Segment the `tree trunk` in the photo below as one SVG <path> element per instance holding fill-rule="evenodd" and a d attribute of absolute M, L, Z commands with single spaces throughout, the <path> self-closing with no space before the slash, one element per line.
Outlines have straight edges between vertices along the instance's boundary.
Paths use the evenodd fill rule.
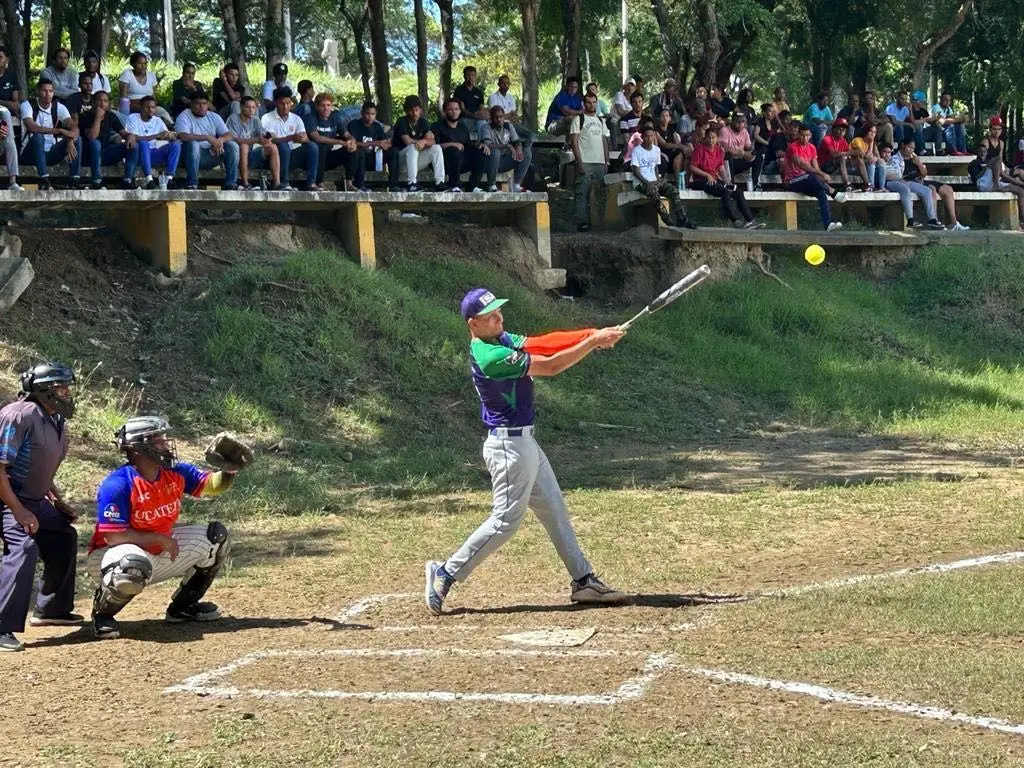
<path fill-rule="evenodd" d="M 80 22 L 72 16 L 69 20 L 69 34 L 73 60 L 80 60 L 82 55 L 87 48 L 87 37 L 84 28 Z"/>
<path fill-rule="evenodd" d="M 369 19 L 369 30 L 374 73 L 374 82 L 378 108 L 378 115 L 381 122 L 388 124 L 392 124 L 392 99 L 390 79 L 390 70 L 387 46 L 384 5 L 383 0 L 367 0 L 367 7 Z"/>
<path fill-rule="evenodd" d="M 527 127 L 534 131 L 538 129 L 539 91 L 538 72 L 537 31 L 536 27 L 540 6 L 540 0 L 518 0 L 521 16 L 521 27 L 522 73 L 523 91 L 520 115 Z"/>
<path fill-rule="evenodd" d="M 86 35 L 86 48 L 96 51 L 99 55 L 101 59 L 105 59 L 105 41 L 109 38 L 105 34 L 105 18 L 104 16 L 105 8 L 103 3 L 97 10 L 87 21 L 85 25 Z"/>
<path fill-rule="evenodd" d="M 147 12 L 149 35 L 149 51 L 151 56 L 155 59 L 165 59 L 164 34 L 164 28 L 162 19 L 160 17 L 160 9 L 161 3 L 157 0 L 151 0 Z"/>
<path fill-rule="evenodd" d="M 242 37 L 244 30 L 237 22 L 236 12 L 238 8 L 234 0 L 219 0 L 219 2 L 228 49 L 229 58 L 240 68 L 240 82 L 249 91 L 249 84 L 247 75 L 245 49 Z"/>
<path fill-rule="evenodd" d="M 698 29 L 699 36 L 703 42 L 702 52 L 696 67 L 696 80 L 710 86 L 717 83 L 719 75 L 719 58 L 721 54 L 721 43 L 718 33 L 718 24 L 715 6 L 715 0 L 708 0 L 697 3 Z"/>
<path fill-rule="evenodd" d="M 427 62 L 427 39 L 424 0 L 414 0 L 414 10 L 416 33 L 416 43 L 417 47 L 416 60 L 418 91 L 419 97 L 425 108 L 428 103 Z"/>
<path fill-rule="evenodd" d="M 172 62 L 177 61 L 174 27 L 174 13 L 171 0 L 163 0 L 161 15 L 163 21 L 164 41 L 164 53 L 167 61 Z"/>
<path fill-rule="evenodd" d="M 353 34 L 353 43 L 360 69 L 364 101 L 371 100 L 372 96 L 370 85 L 370 65 L 367 55 L 365 42 L 367 25 L 369 20 L 368 9 L 364 3 L 357 9 L 353 10 L 348 4 L 346 0 L 341 0 L 339 5 L 340 13 L 349 26 Z"/>
<path fill-rule="evenodd" d="M 931 34 L 921 43 L 917 47 L 917 53 L 914 64 L 913 75 L 913 87 L 918 90 L 926 85 L 927 67 L 937 50 L 950 40 L 964 22 L 967 14 L 974 7 L 974 0 L 963 0 L 954 17 L 953 21 L 945 28 Z"/>
<path fill-rule="evenodd" d="M 32 28 L 32 0 L 22 0 L 22 17 L 21 21 L 23 36 L 23 61 L 27 63 L 31 60 Z M 43 62 L 45 66 L 49 62 Z"/>
<path fill-rule="evenodd" d="M 29 97 L 26 61 L 24 54 L 24 38 L 17 0 L 2 0 L 3 13 L 6 30 L 7 43 L 11 54 L 10 69 L 14 75 L 18 89 L 24 99 Z"/>
<path fill-rule="evenodd" d="M 435 0 L 439 10 L 442 35 L 439 68 L 439 80 L 438 103 L 440 104 L 451 95 L 452 91 L 451 81 L 452 77 L 452 66 L 454 46 L 454 23 L 453 0 Z"/>
<path fill-rule="evenodd" d="M 266 66 L 266 79 L 272 79 L 272 70 L 274 65 L 284 60 L 285 52 L 283 5 L 283 0 L 267 0 L 265 30 Z"/>
<path fill-rule="evenodd" d="M 285 53 L 288 58 L 294 59 L 294 46 L 292 30 L 292 17 L 290 4 L 290 0 L 283 0 L 282 20 L 283 24 L 284 44 Z"/>
<path fill-rule="evenodd" d="M 863 94 L 867 87 L 867 83 L 870 66 L 870 62 L 867 46 L 858 46 L 860 50 L 854 59 L 853 64 L 853 92 Z"/>
<path fill-rule="evenodd" d="M 671 29 L 667 11 L 664 0 L 650 0 L 651 8 L 658 26 L 666 77 L 674 77 L 680 85 L 681 92 L 685 93 L 684 83 L 681 82 L 680 49 L 676 43 Z"/>
<path fill-rule="evenodd" d="M 233 17 L 237 34 L 237 38 L 243 59 L 249 42 L 249 36 L 245 25 L 245 21 L 248 17 L 248 9 L 246 4 L 246 0 L 230 0 L 233 10 Z M 248 79 L 243 67 L 242 81 L 248 85 Z M 242 63 L 236 61 L 242 68 Z M 225 0 L 219 0 L 223 3 Z"/>
<path fill-rule="evenodd" d="M 564 34 L 562 47 L 563 67 L 564 79 L 573 76 L 580 77 L 581 27 L 582 23 L 581 14 L 582 0 L 562 0 L 562 17 Z"/>
<path fill-rule="evenodd" d="M 47 36 L 47 55 L 50 60 L 55 55 L 57 50 L 62 45 L 62 34 L 64 26 L 64 4 L 63 0 L 51 0 L 50 11 L 50 21 Z"/>

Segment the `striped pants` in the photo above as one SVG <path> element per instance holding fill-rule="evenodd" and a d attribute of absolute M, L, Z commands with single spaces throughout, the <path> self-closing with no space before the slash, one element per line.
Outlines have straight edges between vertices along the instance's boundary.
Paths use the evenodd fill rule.
<path fill-rule="evenodd" d="M 207 524 L 176 526 L 170 534 L 178 542 L 179 550 L 177 557 L 172 561 L 166 553 L 155 555 L 134 544 L 124 544 L 98 549 L 90 554 L 87 564 L 87 571 L 99 583 L 102 569 L 119 561 L 124 555 L 131 554 L 147 557 L 154 568 L 149 584 L 154 584 L 180 577 L 184 579 L 189 577 L 196 568 L 208 568 L 214 564 L 219 545 L 210 542 L 207 536 Z"/>

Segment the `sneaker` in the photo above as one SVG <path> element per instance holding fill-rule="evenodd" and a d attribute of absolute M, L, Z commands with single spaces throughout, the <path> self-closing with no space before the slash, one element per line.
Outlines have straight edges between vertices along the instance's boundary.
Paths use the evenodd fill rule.
<path fill-rule="evenodd" d="M 837 221 L 833 221 L 827 226 L 827 231 L 836 231 L 842 229 L 842 223 Z"/>
<path fill-rule="evenodd" d="M 912 229 L 921 229 L 924 225 L 920 222 L 916 221 L 914 218 L 907 219 L 906 227 Z"/>
<path fill-rule="evenodd" d="M 84 622 L 84 617 L 70 612 L 59 616 L 49 617 L 40 616 L 36 614 L 30 617 L 29 622 L 30 626 L 63 626 L 78 625 Z"/>
<path fill-rule="evenodd" d="M 697 230 L 698 226 L 684 213 L 681 212 L 676 214 L 676 226 L 682 228 Z"/>
<path fill-rule="evenodd" d="M 68 188 L 74 190 L 81 189 L 82 185 L 82 180 L 78 176 L 69 178 Z"/>
<path fill-rule="evenodd" d="M 679 226 L 678 220 L 670 216 L 669 212 L 659 206 L 658 210 L 658 214 L 663 223 L 669 226 Z"/>
<path fill-rule="evenodd" d="M 926 224 L 927 229 L 932 230 L 936 230 L 943 231 L 946 229 L 944 225 L 936 219 L 933 218 L 928 220 Z"/>
<path fill-rule="evenodd" d="M 435 561 L 427 561 L 425 565 L 425 601 L 430 612 L 435 615 L 442 615 L 443 603 L 454 581 L 443 569 L 443 564 Z"/>
<path fill-rule="evenodd" d="M 456 186 L 453 186 L 449 191 L 448 189 L 449 192 L 454 193 L 462 193 L 463 191 L 460 187 Z"/>
<path fill-rule="evenodd" d="M 38 181 L 38 190 L 42 191 L 45 190 L 52 190 L 52 183 L 49 176 L 43 176 Z"/>
<path fill-rule="evenodd" d="M 488 190 L 488 191 L 492 193 L 496 193 L 500 191 L 497 185 L 491 185 Z"/>
<path fill-rule="evenodd" d="M 293 187 L 289 184 L 283 183 L 274 186 L 271 191 L 280 192 L 290 192 L 295 191 Z"/>
<path fill-rule="evenodd" d="M 239 191 L 239 186 L 236 182 L 235 184 L 226 184 L 222 185 L 221 190 L 224 191 Z"/>
<path fill-rule="evenodd" d="M 950 227 L 950 231 L 970 231 L 970 227 L 963 225 L 957 221 Z"/>
<path fill-rule="evenodd" d="M 844 203 L 847 198 L 845 192 L 840 191 L 836 192 L 833 198 L 834 202 L 839 203 Z"/>
<path fill-rule="evenodd" d="M 6 633 L 4 634 L 0 634 L 0 652 L 15 652 L 24 650 L 24 645 L 11 633 Z"/>
<path fill-rule="evenodd" d="M 867 185 L 864 190 L 865 193 L 871 193 L 875 192 L 875 189 L 873 185 Z"/>
<path fill-rule="evenodd" d="M 525 191 L 523 187 L 522 186 L 517 184 L 513 184 L 511 190 L 514 193 L 522 193 Z"/>
<path fill-rule="evenodd" d="M 750 230 L 761 229 L 767 226 L 763 223 L 755 220 L 751 220 L 744 225 L 744 228 Z"/>
<path fill-rule="evenodd" d="M 135 189 L 135 184 L 133 180 L 123 179 L 120 183 L 119 188 L 123 190 L 131 190 Z"/>
<path fill-rule="evenodd" d="M 388 185 L 388 192 L 402 192 L 406 190 L 403 186 L 395 184 L 396 185 Z"/>
<path fill-rule="evenodd" d="M 215 620 L 220 618 L 221 614 L 220 610 L 216 604 L 208 602 L 198 602 L 192 605 L 172 612 L 169 606 L 164 618 L 165 622 L 174 623 L 180 623 L 190 621 L 195 621 L 202 622 Z"/>
<path fill-rule="evenodd" d="M 113 616 L 99 615 L 94 615 L 92 619 L 93 635 L 98 639 L 115 639 L 119 638 L 119 624 Z"/>
<path fill-rule="evenodd" d="M 730 222 L 734 229 L 746 229 L 746 223 L 740 220 Z"/>
<path fill-rule="evenodd" d="M 104 183 L 102 179 L 96 180 L 91 180 L 89 184 L 89 189 L 95 191 L 104 189 Z"/>
<path fill-rule="evenodd" d="M 483 189 L 477 186 L 472 188 L 471 193 L 483 193 L 484 191 Z"/>
<path fill-rule="evenodd" d="M 325 191 L 323 187 L 316 183 L 312 183 L 307 185 L 305 191 L 314 192 L 321 192 Z M 346 191 L 354 191 L 354 189 L 350 190 L 346 189 Z"/>
<path fill-rule="evenodd" d="M 422 192 L 423 188 L 418 184 L 411 184 L 407 186 L 406 191 L 410 193 L 415 193 Z"/>
<path fill-rule="evenodd" d="M 627 599 L 627 595 L 616 590 L 605 584 L 591 572 L 577 581 L 573 581 L 571 585 L 571 593 L 570 598 L 572 602 L 588 604 L 601 603 L 614 603 L 621 602 Z"/>
<path fill-rule="evenodd" d="M 11 182 L 8 187 L 8 191 L 13 192 L 19 192 L 24 191 L 23 187 L 16 182 Z"/>
<path fill-rule="evenodd" d="M 587 232 L 591 230 L 591 224 L 578 224 L 577 227 L 577 231 L 582 233 Z"/>

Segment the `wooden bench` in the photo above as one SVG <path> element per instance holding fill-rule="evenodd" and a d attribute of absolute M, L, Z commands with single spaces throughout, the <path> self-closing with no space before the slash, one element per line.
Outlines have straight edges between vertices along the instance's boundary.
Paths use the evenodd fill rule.
<path fill-rule="evenodd" d="M 521 230 L 536 246 L 541 274 L 538 280 L 550 289 L 565 286 L 565 270 L 551 268 L 552 263 L 548 198 L 545 193 L 436 193 L 258 192 L 126 190 L 28 190 L 17 192 L 1 190 L 0 208 L 23 210 L 44 209 L 83 209 L 105 212 L 111 225 L 118 229 L 133 248 L 169 274 L 181 274 L 187 269 L 187 210 L 291 211 L 314 214 L 338 234 L 350 256 L 370 270 L 376 267 L 374 213 L 392 210 L 463 211 L 478 214 L 490 224 L 510 224 Z"/>

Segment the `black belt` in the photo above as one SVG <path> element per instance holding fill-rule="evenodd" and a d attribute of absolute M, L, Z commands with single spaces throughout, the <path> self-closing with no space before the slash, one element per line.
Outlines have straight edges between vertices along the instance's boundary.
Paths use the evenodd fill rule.
<path fill-rule="evenodd" d="M 498 432 L 504 431 L 505 436 L 512 437 L 521 437 L 524 431 L 523 428 L 492 428 L 489 429 L 489 434 L 493 436 L 500 436 Z"/>

